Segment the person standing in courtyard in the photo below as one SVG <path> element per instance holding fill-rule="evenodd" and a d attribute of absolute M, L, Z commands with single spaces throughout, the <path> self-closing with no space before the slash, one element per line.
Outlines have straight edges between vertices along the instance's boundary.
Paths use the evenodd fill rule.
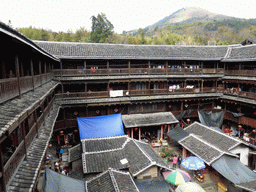
<path fill-rule="evenodd" d="M 178 160 L 177 155 L 174 155 L 173 160 L 173 167 L 176 168 L 177 160 Z"/>
<path fill-rule="evenodd" d="M 182 161 L 182 158 L 180 154 L 179 153 L 178 160 L 178 165 L 179 169 Z"/>

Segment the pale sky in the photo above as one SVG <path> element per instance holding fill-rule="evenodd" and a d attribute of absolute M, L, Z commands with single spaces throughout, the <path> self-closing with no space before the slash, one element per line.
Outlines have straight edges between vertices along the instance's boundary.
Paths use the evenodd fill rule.
<path fill-rule="evenodd" d="M 252 0 L 200 0 L 196 1 L 192 0 L 145 0 L 141 1 L 137 0 L 109 0 L 105 1 L 99 0 L 0 0 L 0 21 L 1 21 L 7 24 L 10 19 L 14 28 L 28 27 L 30 26 L 38 28 L 49 29 L 57 32 L 62 31 L 66 32 L 70 28 L 73 32 L 81 27 L 85 27 L 87 30 L 91 30 L 91 16 L 98 14 L 102 12 L 106 14 L 107 18 L 114 26 L 114 31 L 117 33 L 145 27 L 149 25 L 153 24 L 176 11 L 182 8 L 194 6 L 202 8 L 212 12 L 241 18 L 256 18 L 256 2 Z"/>

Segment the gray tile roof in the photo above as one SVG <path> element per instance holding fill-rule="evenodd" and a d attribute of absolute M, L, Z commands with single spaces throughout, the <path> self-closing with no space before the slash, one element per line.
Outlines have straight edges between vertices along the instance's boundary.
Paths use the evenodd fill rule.
<path fill-rule="evenodd" d="M 248 61 L 256 61 L 256 45 L 254 44 L 252 45 L 243 46 L 233 47 L 231 50 L 227 55 L 225 59 L 221 60 L 224 62 L 231 62 Z"/>
<path fill-rule="evenodd" d="M 47 52 L 31 40 L 26 37 L 22 34 L 16 30 L 12 28 L 0 21 L 0 32 L 5 33 L 5 34 L 14 38 L 21 42 L 22 42 L 28 45 L 34 49 L 47 56 L 55 60 L 59 61 L 60 60 L 49 53 Z"/>
<path fill-rule="evenodd" d="M 159 113 L 141 114 L 136 114 L 126 115 L 122 115 L 122 119 L 125 127 L 127 128 L 144 127 L 155 125 L 172 124 L 177 123 L 179 122 L 171 112 L 157 112 Z"/>
<path fill-rule="evenodd" d="M 128 168 L 132 175 L 135 176 L 139 174 L 143 171 L 152 166 L 156 166 L 163 167 L 168 169 L 168 165 L 163 161 L 161 157 L 157 155 L 155 151 L 152 149 L 150 145 L 143 142 L 132 139 L 127 136 L 120 136 L 118 137 L 100 138 L 92 140 L 87 141 L 86 146 L 90 146 L 89 152 L 85 152 L 82 154 L 83 162 L 83 167 L 84 173 L 89 173 L 102 172 L 106 170 L 110 167 L 117 169 L 124 169 Z M 125 163 L 121 163 L 121 160 L 125 160 L 129 161 Z M 113 144 L 112 147 L 108 147 L 109 143 Z M 93 147 L 94 146 L 98 151 L 94 150 Z M 100 143 L 97 146 L 97 140 Z M 126 140 L 124 141 L 124 137 Z"/>
<path fill-rule="evenodd" d="M 33 143 L 32 143 L 30 148 L 27 152 L 27 159 L 22 162 L 10 183 L 10 184 L 7 191 L 9 192 L 24 191 L 32 191 L 36 183 L 36 180 L 47 148 L 52 134 L 54 125 L 59 111 L 59 106 L 54 105 L 49 115 L 45 120 L 39 131 L 38 137 L 34 139 Z"/>
<path fill-rule="evenodd" d="M 185 148 L 191 152 L 195 155 L 203 160 L 203 161 L 209 165 L 220 157 L 224 154 L 224 152 L 210 144 L 203 140 L 198 136 L 191 134 L 190 135 L 180 140 L 179 143 L 180 144 Z"/>
<path fill-rule="evenodd" d="M 221 151 L 228 152 L 233 148 L 237 146 L 242 143 L 241 141 L 226 134 L 218 131 L 209 127 L 204 125 L 197 122 L 194 122 L 194 123 L 190 125 L 184 129 L 187 133 L 192 134 L 194 134 L 200 136 L 200 138 L 213 146 L 214 146 L 221 150 Z"/>
<path fill-rule="evenodd" d="M 132 179 L 132 178 L 128 172 L 123 172 L 115 170 L 111 168 L 108 169 L 108 170 L 103 173 L 100 174 L 94 178 L 88 181 L 86 181 L 86 191 L 91 192 L 97 192 L 101 191 L 116 192 L 118 191 L 123 192 L 137 192 L 139 191 L 134 182 Z"/>
<path fill-rule="evenodd" d="M 35 41 L 33 42 L 50 53 L 62 59 L 159 59 L 182 60 L 186 59 L 191 60 L 219 60 L 225 56 L 229 46 L 190 46 L 168 45 L 139 45 L 117 44 L 88 43 L 66 42 Z"/>
<path fill-rule="evenodd" d="M 24 94 L 23 94 L 21 98 L 15 98 L 4 103 L 0 104 L 0 137 L 8 131 L 18 120 L 36 105 L 44 100 L 47 95 L 56 88 L 56 86 L 60 83 L 58 83 L 54 81 L 51 81 L 35 89 L 35 91 L 31 91 Z"/>
<path fill-rule="evenodd" d="M 124 151 L 119 149 L 119 150 L 110 151 L 104 152 L 106 151 L 101 152 L 89 153 L 83 153 L 82 155 L 83 163 L 83 167 L 84 173 L 99 173 L 105 171 L 110 167 L 111 167 L 118 170 L 125 169 L 129 167 L 129 165 L 128 163 L 124 164 L 121 163 L 121 160 L 126 158 L 125 157 Z"/>
<path fill-rule="evenodd" d="M 79 159 L 81 159 L 82 155 L 81 157 L 82 151 L 82 144 L 79 144 L 73 147 L 68 149 L 68 161 L 71 162 L 75 161 Z"/>
<path fill-rule="evenodd" d="M 82 140 L 83 152 L 89 152 L 106 151 L 120 149 L 121 149 L 124 144 L 127 140 L 127 136 L 123 135 L 125 136 L 109 137 L 107 137 L 99 139 L 100 138 L 84 139 Z"/>

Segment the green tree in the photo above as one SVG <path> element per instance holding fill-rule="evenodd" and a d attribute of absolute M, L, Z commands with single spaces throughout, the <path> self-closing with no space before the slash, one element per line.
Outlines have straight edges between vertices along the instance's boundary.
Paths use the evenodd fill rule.
<path fill-rule="evenodd" d="M 113 31 L 114 27 L 110 21 L 109 21 L 104 13 L 100 13 L 102 14 L 98 14 L 97 17 L 93 16 L 91 17 L 92 23 L 91 38 L 91 42 L 97 43 L 101 42 L 105 42 L 105 41 L 108 37 L 109 36 L 113 34 Z"/>

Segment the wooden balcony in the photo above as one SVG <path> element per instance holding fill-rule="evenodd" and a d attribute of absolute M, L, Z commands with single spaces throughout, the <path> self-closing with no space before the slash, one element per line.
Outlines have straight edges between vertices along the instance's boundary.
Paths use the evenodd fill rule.
<path fill-rule="evenodd" d="M 154 89 L 134 90 L 120 90 L 122 93 L 116 97 L 131 96 L 141 96 L 160 95 L 172 95 L 188 93 L 192 94 L 209 93 L 215 93 L 217 88 L 213 87 L 209 87 L 202 89 L 198 88 L 194 88 L 188 89 L 189 88 L 171 89 L 173 90 L 165 89 Z M 76 99 L 101 98 L 105 98 L 112 97 L 110 91 L 98 91 L 96 92 L 76 92 L 60 93 L 56 94 L 56 98 L 59 99 Z"/>
<path fill-rule="evenodd" d="M 19 77 L 20 81 L 21 82 L 18 82 L 18 78 L 12 78 L 4 79 L 0 79 L 0 103 L 4 102 L 15 97 L 19 96 L 20 92 L 22 94 L 32 90 L 46 83 L 52 79 L 53 75 L 52 73 L 48 73 L 46 74 L 38 75 L 34 76 L 34 80 L 32 76 Z"/>
<path fill-rule="evenodd" d="M 254 70 L 225 70 L 225 76 L 237 76 L 252 77 L 256 77 L 256 71 Z"/>
<path fill-rule="evenodd" d="M 54 77 L 55 76 L 107 76 L 111 75 L 115 76 L 120 75 L 151 75 L 149 74 L 155 75 L 159 74 L 160 75 L 181 74 L 219 74 L 223 74 L 224 69 L 213 69 L 209 68 L 203 69 L 195 69 L 175 68 L 110 68 L 108 69 L 57 69 L 53 70 Z"/>
<path fill-rule="evenodd" d="M 239 91 L 236 89 L 225 89 L 223 92 L 223 94 L 230 95 L 238 97 L 241 97 L 251 99 L 256 99 L 256 93 L 243 91 Z"/>

